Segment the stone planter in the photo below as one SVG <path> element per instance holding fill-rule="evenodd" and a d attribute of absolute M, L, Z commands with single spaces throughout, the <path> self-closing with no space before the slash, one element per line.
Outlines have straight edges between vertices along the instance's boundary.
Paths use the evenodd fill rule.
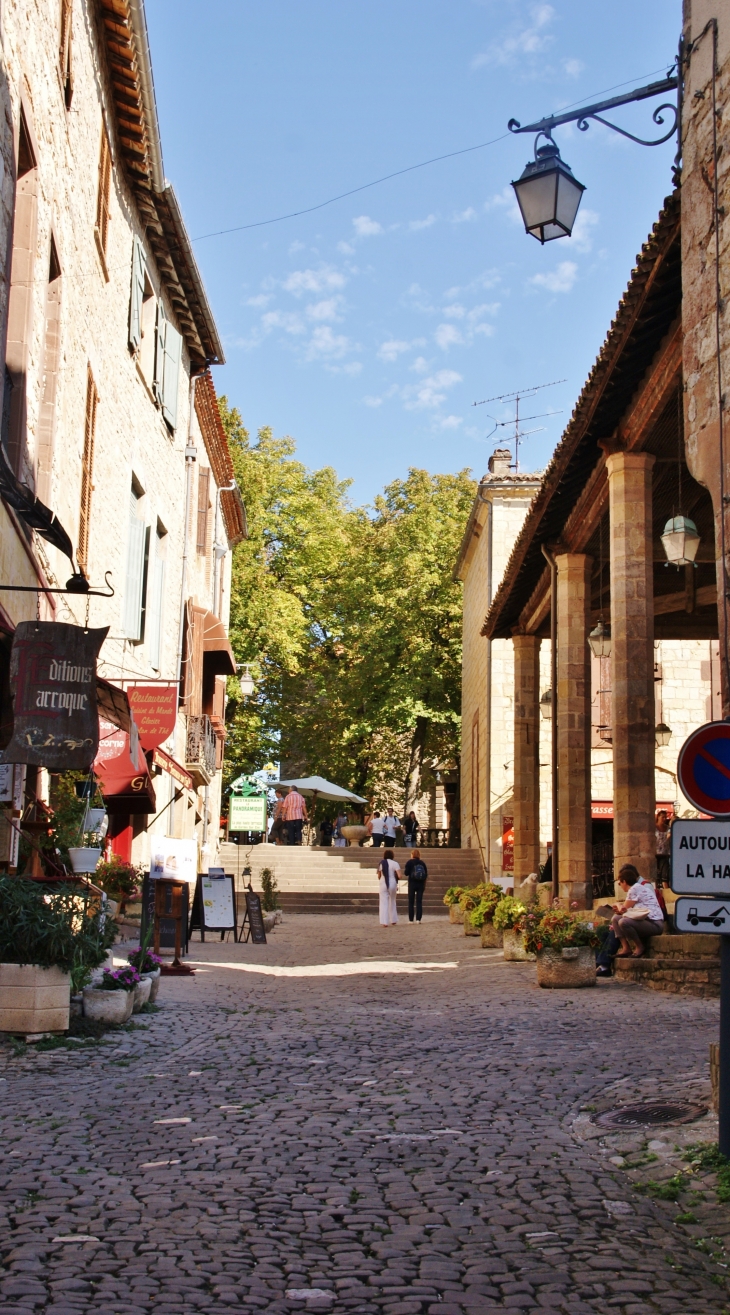
<path fill-rule="evenodd" d="M 263 917 L 264 929 L 266 933 L 272 932 L 277 922 L 276 911 L 267 911 L 263 913 Z"/>
<path fill-rule="evenodd" d="M 473 927 L 471 920 L 471 911 L 469 912 L 464 912 L 462 915 L 464 930 L 464 934 L 467 936 L 481 936 L 481 929 Z"/>
<path fill-rule="evenodd" d="M 69 1021 L 71 980 L 70 975 L 55 967 L 44 968 L 33 965 L 0 964 L 0 1032 L 23 1034 L 32 1034 L 44 1032 L 61 1032 L 68 1029 Z"/>
<path fill-rule="evenodd" d="M 73 872 L 80 874 L 89 874 L 95 872 L 101 856 L 101 848 L 91 847 L 79 848 L 81 847 L 69 847 L 69 855 Z"/>
<path fill-rule="evenodd" d="M 503 933 L 495 928 L 491 922 L 485 921 L 481 929 L 481 944 L 483 948 L 501 948 L 503 941 Z"/>
<path fill-rule="evenodd" d="M 526 961 L 533 961 L 537 958 L 535 954 L 527 952 L 524 947 L 524 938 L 523 933 L 512 929 L 504 929 L 503 936 L 504 960 L 509 961 L 523 962 Z"/>
<path fill-rule="evenodd" d="M 131 1017 L 134 1003 L 134 991 L 116 990 L 103 990 L 93 987 L 86 987 L 83 991 L 85 1016 L 94 1020 L 114 1024 L 123 1024 Z"/>
<path fill-rule="evenodd" d="M 150 999 L 152 981 L 150 977 L 143 975 L 132 993 L 133 997 L 133 1013 L 139 1013 L 143 1007 Z"/>
<path fill-rule="evenodd" d="M 154 1003 L 158 993 L 161 974 L 161 970 L 159 966 L 156 970 L 140 975 L 150 980 L 150 988 L 149 1003 Z"/>
<path fill-rule="evenodd" d="M 461 924 L 463 921 L 463 915 L 458 903 L 449 906 L 449 919 L 451 923 Z"/>
<path fill-rule="evenodd" d="M 83 995 L 81 992 L 70 997 L 70 1017 L 79 1017 L 83 1016 Z"/>
<path fill-rule="evenodd" d="M 595 986 L 596 978 L 595 951 L 590 946 L 568 947 L 561 950 L 546 948 L 537 953 L 537 979 L 539 987 L 552 988 L 569 988 Z"/>
<path fill-rule="evenodd" d="M 341 827 L 341 835 L 352 844 L 359 844 L 368 837 L 368 832 L 366 827 L 362 825 L 350 824 Z"/>

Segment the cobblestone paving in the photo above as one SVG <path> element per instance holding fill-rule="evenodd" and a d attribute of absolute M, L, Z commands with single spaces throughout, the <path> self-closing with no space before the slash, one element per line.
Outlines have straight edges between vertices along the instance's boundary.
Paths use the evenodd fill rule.
<path fill-rule="evenodd" d="M 535 1311 L 714 1314 L 730 1308 L 721 1254 L 730 1229 L 729 1208 L 712 1206 L 712 1243 L 705 1223 L 674 1224 L 678 1206 L 637 1194 L 615 1148 L 573 1132 L 582 1107 L 619 1082 L 621 1099 L 706 1084 L 707 1043 L 717 1035 L 717 1005 L 606 982 L 589 991 L 540 992 L 534 983 L 534 965 L 505 964 L 498 952 L 482 950 L 443 919 L 381 931 L 368 917 L 301 917 L 279 926 L 267 947 L 195 944 L 190 955 L 200 965 L 194 979 L 162 979 L 161 1011 L 100 1045 L 17 1055 L 0 1049 L 2 1152 L 0 1187 L 0 1304 L 7 1315 L 146 1315 L 307 1310 L 392 1315 Z"/>

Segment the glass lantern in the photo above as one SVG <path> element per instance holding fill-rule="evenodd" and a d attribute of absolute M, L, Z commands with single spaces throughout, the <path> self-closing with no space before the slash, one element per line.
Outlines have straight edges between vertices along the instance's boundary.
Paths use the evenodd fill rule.
<path fill-rule="evenodd" d="M 686 517 L 679 515 L 667 521 L 661 539 L 667 558 L 667 563 L 678 567 L 693 564 L 699 547 L 700 539 L 695 523 Z"/>
<path fill-rule="evenodd" d="M 585 187 L 575 179 L 570 168 L 560 157 L 559 151 L 554 142 L 550 141 L 536 151 L 536 159 L 528 163 L 521 177 L 512 183 L 527 233 L 535 237 L 543 244 L 554 239 L 571 235 L 578 208 Z"/>
<path fill-rule="evenodd" d="M 540 698 L 540 712 L 543 719 L 548 720 L 552 717 L 552 689 L 547 689 Z"/>
<path fill-rule="evenodd" d="M 594 656 L 598 658 L 602 658 L 609 657 L 611 653 L 611 633 L 610 624 L 606 624 L 602 618 L 600 618 L 592 631 L 588 635 L 587 641 Z"/>
<path fill-rule="evenodd" d="M 670 741 L 672 734 L 671 728 L 662 721 L 655 728 L 655 742 L 657 747 L 667 747 Z"/>

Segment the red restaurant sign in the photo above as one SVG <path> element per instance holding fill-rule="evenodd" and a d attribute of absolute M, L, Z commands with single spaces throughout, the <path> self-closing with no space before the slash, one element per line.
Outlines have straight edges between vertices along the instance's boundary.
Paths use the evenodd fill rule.
<path fill-rule="evenodd" d="M 139 732 L 140 743 L 145 750 L 157 749 L 169 736 L 175 728 L 178 706 L 179 688 L 176 684 L 169 686 L 153 685 L 128 687 L 126 691 L 133 716 Z"/>

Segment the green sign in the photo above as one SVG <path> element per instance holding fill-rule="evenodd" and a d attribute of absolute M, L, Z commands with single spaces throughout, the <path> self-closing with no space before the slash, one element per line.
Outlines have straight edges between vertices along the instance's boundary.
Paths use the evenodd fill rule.
<path fill-rule="evenodd" d="M 244 831 L 265 832 L 267 828 L 267 808 L 265 795 L 259 796 L 248 796 L 232 794 L 230 798 L 229 811 L 229 831 Z"/>

